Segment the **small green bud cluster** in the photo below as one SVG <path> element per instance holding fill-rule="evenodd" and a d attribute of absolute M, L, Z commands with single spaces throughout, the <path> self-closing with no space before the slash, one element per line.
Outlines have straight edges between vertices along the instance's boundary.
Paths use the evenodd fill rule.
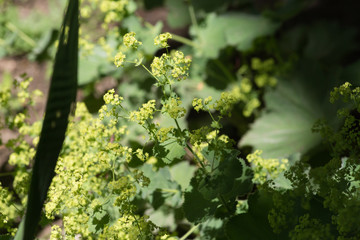
<path fill-rule="evenodd" d="M 237 71 L 237 76 L 240 81 L 240 85 L 233 88 L 232 94 L 229 95 L 230 92 L 225 93 L 222 97 L 225 101 L 223 102 L 229 102 L 228 109 L 223 111 L 226 112 L 231 111 L 232 107 L 235 103 L 243 103 L 243 115 L 247 117 L 251 116 L 261 105 L 259 98 L 259 96 L 262 90 L 267 87 L 273 87 L 277 84 L 277 80 L 274 76 L 276 73 L 275 63 L 273 59 L 267 59 L 263 61 L 259 58 L 252 58 L 249 65 L 245 64 Z M 226 104 L 219 103 L 219 110 Z"/>
<path fill-rule="evenodd" d="M 260 61 L 262 60 L 258 58 L 252 58 L 251 61 L 251 66 L 252 70 L 257 71 L 257 73 L 254 79 L 254 81 L 258 87 L 263 88 L 261 87 L 269 86 L 274 87 L 277 83 L 277 79 L 274 77 L 270 75 L 274 71 L 275 63 L 273 59 L 268 59 L 264 61 Z"/>

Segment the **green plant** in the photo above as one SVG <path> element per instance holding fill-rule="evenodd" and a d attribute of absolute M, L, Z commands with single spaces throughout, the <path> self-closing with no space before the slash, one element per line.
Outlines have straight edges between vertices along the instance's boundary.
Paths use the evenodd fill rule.
<path fill-rule="evenodd" d="M 100 12 L 96 11 L 96 1 L 88 1 L 89 9 L 82 9 L 82 15 L 92 11 L 103 16 L 105 24 L 114 21 L 120 25 L 102 25 L 110 32 L 98 41 L 101 48 L 91 44 L 91 38 L 81 47 L 87 57 L 106 51 L 108 57 L 98 59 L 104 67 L 114 61 L 114 66 L 98 72 L 124 78 L 118 88 L 107 91 L 96 116 L 90 114 L 84 103 L 79 103 L 69 125 L 46 202 L 41 224 L 52 224 L 51 239 L 74 238 L 79 237 L 90 239 L 352 239 L 359 238 L 359 156 L 359 89 L 356 85 L 359 61 L 341 65 L 353 48 L 355 32 L 350 28 L 340 28 L 340 24 L 317 22 L 308 26 L 300 25 L 288 30 L 266 17 L 240 13 L 224 14 L 225 9 L 232 3 L 211 1 L 209 6 L 201 1 L 187 5 L 183 2 L 166 1 L 167 6 L 190 11 L 174 21 L 178 24 L 191 24 L 191 40 L 169 33 L 160 34 L 159 25 L 140 24 L 140 20 L 132 14 L 138 2 L 108 1 Z M 14 149 L 9 162 L 16 166 L 14 188 L 0 187 L 1 208 L 12 203 L 6 215 L 1 215 L 2 229 L 14 233 L 19 218 L 23 213 L 30 173 L 29 165 L 37 140 L 31 145 L 23 141 L 26 135 L 38 136 L 40 123 L 28 126 L 25 113 L 11 118 L 10 89 L 0 93 L 7 123 L 14 129 L 20 127 L 20 136 L 7 144 Z M 325 38 L 335 30 L 341 33 L 331 44 L 323 48 Z M 19 96 L 28 96 L 26 80 Z M 180 49 L 172 49 L 173 40 L 183 43 Z M 246 25 L 255 25 L 246 31 L 234 31 Z M 242 135 L 237 147 L 234 131 Z M 240 66 L 234 67 L 233 58 L 242 60 Z M 267 17 L 285 6 L 267 11 Z M 59 226 L 53 221 L 61 217 L 63 225 Z M 295 15 L 303 9 L 295 4 Z M 123 4 L 118 12 L 112 12 L 118 4 Z M 283 16 L 281 22 L 292 16 Z M 332 117 L 337 110 L 337 120 Z M 270 35 L 278 30 L 277 36 Z M 150 32 L 154 39 L 149 41 Z"/>

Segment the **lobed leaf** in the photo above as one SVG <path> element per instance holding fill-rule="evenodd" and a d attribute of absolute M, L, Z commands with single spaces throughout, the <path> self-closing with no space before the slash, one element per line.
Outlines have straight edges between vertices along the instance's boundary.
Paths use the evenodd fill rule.
<path fill-rule="evenodd" d="M 217 58 L 221 49 L 228 45 L 235 46 L 240 51 L 244 51 L 251 48 L 253 40 L 259 37 L 268 35 L 274 33 L 279 25 L 261 16 L 253 15 L 242 13 L 231 13 L 233 14 L 221 15 L 209 14 L 206 19 L 206 26 L 198 29 L 192 29 L 196 37 L 197 55 L 207 58 Z"/>

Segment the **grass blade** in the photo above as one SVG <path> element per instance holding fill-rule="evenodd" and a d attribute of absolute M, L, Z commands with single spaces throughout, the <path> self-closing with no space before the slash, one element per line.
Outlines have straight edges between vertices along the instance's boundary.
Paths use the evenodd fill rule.
<path fill-rule="evenodd" d="M 41 211 L 50 185 L 53 177 L 56 164 L 64 139 L 71 107 L 76 98 L 77 82 L 78 46 L 78 30 L 79 26 L 78 19 L 78 0 L 69 0 L 69 2 L 61 30 L 58 48 L 55 58 L 54 66 L 46 108 L 44 120 L 39 142 L 36 153 L 28 199 L 27 209 L 22 224 L 24 223 L 23 228 L 20 227 L 14 239 L 24 240 L 33 239 L 37 229 L 41 214 Z"/>

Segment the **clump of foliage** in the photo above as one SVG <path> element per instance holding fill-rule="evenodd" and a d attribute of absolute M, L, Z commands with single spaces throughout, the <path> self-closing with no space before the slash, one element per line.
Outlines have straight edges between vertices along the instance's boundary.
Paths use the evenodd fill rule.
<path fill-rule="evenodd" d="M 169 15 L 168 24 L 175 26 L 190 26 L 190 39 L 167 32 L 161 33 L 161 23 L 151 25 L 133 14 L 140 3 L 135 1 L 84 1 L 81 10 L 83 25 L 81 33 L 80 85 L 84 85 L 90 96 L 95 83 L 101 75 L 121 79 L 118 89 L 110 89 L 104 95 L 98 108 L 89 112 L 89 101 L 78 102 L 75 114 L 71 118 L 44 209 L 42 224 L 52 224 L 51 239 L 83 238 L 88 239 L 271 239 L 325 239 L 354 240 L 360 238 L 359 160 L 360 138 L 360 88 L 356 85 L 359 62 L 347 58 L 354 49 L 356 31 L 351 27 L 343 28 L 337 23 L 315 22 L 309 25 L 296 25 L 290 29 L 281 26 L 305 9 L 307 4 L 296 2 L 290 6 L 283 4 L 266 9 L 263 16 L 235 11 L 229 14 L 226 9 L 230 8 L 251 12 L 238 2 L 195 1 L 191 3 L 165 0 L 170 12 L 181 11 L 182 15 Z M 14 235 L 19 219 L 24 212 L 34 156 L 42 121 L 29 124 L 27 112 L 20 112 L 10 87 L 0 91 L 3 118 L 1 128 L 7 127 L 19 132 L 19 136 L 5 144 L 13 150 L 8 163 L 14 167 L 13 187 L 0 185 L 0 227 L 2 231 Z M 21 83 L 14 82 L 20 89 L 17 95 L 24 107 L 35 102 L 32 98 L 41 93 L 28 91 L 29 78 L 24 77 Z M 95 15 L 103 19 L 99 36 L 86 35 Z M 334 32 L 339 32 L 338 36 L 329 46 L 324 46 L 324 40 Z M 292 10 L 290 15 L 281 15 L 289 6 Z M 179 48 L 172 47 L 175 42 L 182 43 Z M 60 217 L 62 225 L 54 224 Z"/>

